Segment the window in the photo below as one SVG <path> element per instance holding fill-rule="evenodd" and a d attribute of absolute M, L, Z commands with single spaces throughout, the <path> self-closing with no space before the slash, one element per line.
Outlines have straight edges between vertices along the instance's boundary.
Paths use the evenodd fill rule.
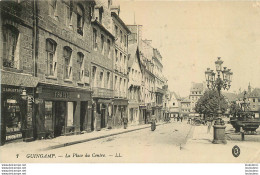
<path fill-rule="evenodd" d="M 52 18 L 53 17 L 57 16 L 57 11 L 56 10 L 57 4 L 57 0 L 50 0 L 49 5 L 49 14 Z"/>
<path fill-rule="evenodd" d="M 122 44 L 123 40 L 123 35 L 121 29 L 120 31 L 120 41 Z"/>
<path fill-rule="evenodd" d="M 64 61 L 64 79 L 70 79 L 71 81 L 72 77 L 72 66 L 71 62 L 72 64 L 71 57 L 72 52 L 71 48 L 67 47 L 64 47 L 63 53 Z"/>
<path fill-rule="evenodd" d="M 115 36 L 117 39 L 118 35 L 118 26 L 115 25 Z"/>
<path fill-rule="evenodd" d="M 50 76 L 56 76 L 56 72 L 57 72 L 56 66 L 57 64 L 55 55 L 56 47 L 57 46 L 56 42 L 50 39 L 47 39 L 46 41 L 46 45 L 47 61 L 47 75 Z"/>
<path fill-rule="evenodd" d="M 72 2 L 68 2 L 68 3 L 69 4 L 65 3 L 65 21 L 67 26 L 70 26 L 71 24 L 72 9 Z"/>
<path fill-rule="evenodd" d="M 126 60 L 126 56 L 124 56 L 124 73 L 126 73 L 127 65 Z"/>
<path fill-rule="evenodd" d="M 115 76 L 115 77 L 114 90 L 115 90 L 119 89 L 117 87 L 117 76 Z"/>
<path fill-rule="evenodd" d="M 95 87 L 96 87 L 96 68 L 94 65 L 92 68 L 92 86 Z"/>
<path fill-rule="evenodd" d="M 107 39 L 107 50 L 108 58 L 110 58 L 110 56 L 111 44 L 109 39 Z"/>
<path fill-rule="evenodd" d="M 103 24 L 102 23 L 102 20 L 103 8 L 99 8 L 99 23 Z"/>
<path fill-rule="evenodd" d="M 107 80 L 106 85 L 107 83 L 107 88 L 110 89 L 110 72 L 107 72 Z"/>
<path fill-rule="evenodd" d="M 118 52 L 116 48 L 115 51 L 116 63 L 118 62 Z"/>
<path fill-rule="evenodd" d="M 81 5 L 77 5 L 77 32 L 81 35 L 83 35 L 83 16 L 84 14 L 83 13 L 84 11 L 82 6 Z"/>
<path fill-rule="evenodd" d="M 104 41 L 105 43 L 104 35 L 101 35 L 101 53 L 104 54 Z"/>
<path fill-rule="evenodd" d="M 100 72 L 100 87 L 102 87 L 103 89 L 104 85 L 103 76 L 103 72 Z"/>
<path fill-rule="evenodd" d="M 120 51 L 120 70 L 123 66 L 122 65 L 122 53 Z"/>
<path fill-rule="evenodd" d="M 173 101 L 173 106 L 175 106 L 175 103 Z"/>
<path fill-rule="evenodd" d="M 253 102 L 255 102 L 255 99 L 253 99 Z"/>
<path fill-rule="evenodd" d="M 83 53 L 79 52 L 77 55 L 77 59 L 78 69 L 78 74 L 77 72 L 78 77 L 78 81 L 82 81 L 84 76 L 84 57 Z"/>
<path fill-rule="evenodd" d="M 94 50 L 97 50 L 98 46 L 97 41 L 97 30 L 95 29 L 93 29 L 93 46 Z"/>
<path fill-rule="evenodd" d="M 17 44 L 19 32 L 15 27 L 7 25 L 9 26 L 3 26 L 3 66 L 5 67 L 14 68 L 18 69 L 19 65 L 19 63 L 18 54 L 16 57 L 16 51 L 18 50 L 17 48 Z"/>
<path fill-rule="evenodd" d="M 124 45 L 126 48 L 127 44 L 127 37 L 128 36 L 124 35 Z"/>

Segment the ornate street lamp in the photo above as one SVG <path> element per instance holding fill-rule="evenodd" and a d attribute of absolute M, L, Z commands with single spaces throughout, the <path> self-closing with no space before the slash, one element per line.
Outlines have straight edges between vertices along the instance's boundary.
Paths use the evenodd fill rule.
<path fill-rule="evenodd" d="M 222 112 L 221 113 L 220 101 L 221 93 L 221 89 L 228 90 L 230 89 L 232 78 L 233 72 L 232 74 L 231 69 L 227 69 L 227 67 L 222 67 L 223 62 L 219 56 L 217 61 L 215 61 L 217 75 L 217 79 L 215 76 L 216 74 L 212 69 L 211 71 L 209 67 L 205 72 L 205 75 L 207 83 L 207 87 L 210 89 L 219 91 L 218 92 L 219 98 L 218 104 L 218 108 L 217 113 L 218 119 L 219 120 L 215 121 L 214 128 L 214 138 L 213 143 L 226 143 L 225 136 L 225 126 L 224 122 L 221 118 Z"/>

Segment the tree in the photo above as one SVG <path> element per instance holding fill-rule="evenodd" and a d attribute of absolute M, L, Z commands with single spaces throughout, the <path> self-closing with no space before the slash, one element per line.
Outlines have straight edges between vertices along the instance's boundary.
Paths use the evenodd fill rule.
<path fill-rule="evenodd" d="M 195 111 L 198 113 L 206 115 L 210 115 L 211 114 L 216 115 L 219 108 L 219 103 L 222 114 L 227 110 L 228 106 L 228 104 L 223 95 L 220 95 L 220 98 L 218 92 L 215 90 L 207 90 L 200 99 L 199 99 L 195 105 Z M 220 99 L 220 103 L 219 101 Z"/>

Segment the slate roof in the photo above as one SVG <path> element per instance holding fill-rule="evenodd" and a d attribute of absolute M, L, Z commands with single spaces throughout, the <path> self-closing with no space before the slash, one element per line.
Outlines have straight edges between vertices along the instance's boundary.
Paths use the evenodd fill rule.
<path fill-rule="evenodd" d="M 251 93 L 250 92 L 248 96 L 249 98 L 252 97 L 250 98 L 254 97 L 259 98 L 260 96 L 260 88 L 255 88 Z"/>
<path fill-rule="evenodd" d="M 192 83 L 191 91 L 203 91 L 203 83 Z"/>

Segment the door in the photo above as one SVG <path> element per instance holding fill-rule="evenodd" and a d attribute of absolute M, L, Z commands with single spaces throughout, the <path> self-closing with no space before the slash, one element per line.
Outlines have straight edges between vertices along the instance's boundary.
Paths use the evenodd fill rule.
<path fill-rule="evenodd" d="M 54 137 L 58 137 L 59 136 L 64 135 L 65 122 L 66 110 L 67 112 L 66 107 L 66 102 L 55 102 L 55 111 L 54 128 Z"/>
<path fill-rule="evenodd" d="M 81 106 L 80 117 L 80 131 L 83 131 L 87 129 L 86 127 L 87 125 L 86 126 L 87 122 L 87 116 L 88 102 L 84 101 L 85 102 L 81 102 Z"/>

